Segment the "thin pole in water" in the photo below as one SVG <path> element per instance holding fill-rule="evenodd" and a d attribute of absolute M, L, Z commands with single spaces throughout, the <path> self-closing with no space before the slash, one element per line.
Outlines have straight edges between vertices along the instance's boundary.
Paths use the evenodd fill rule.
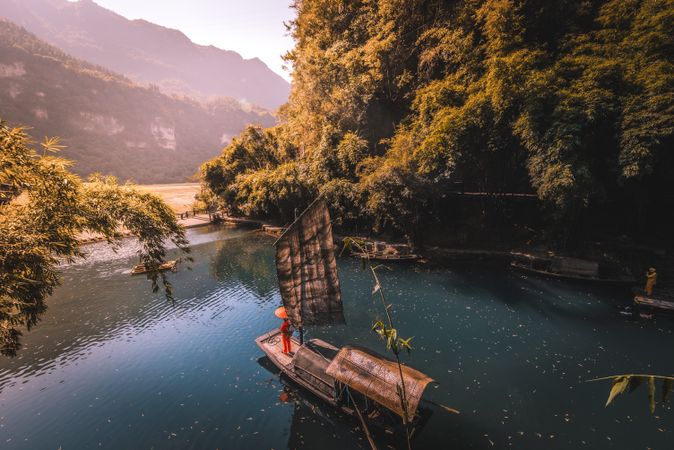
<path fill-rule="evenodd" d="M 320 194 L 317 198 L 312 201 L 312 202 L 300 215 L 296 217 L 293 223 L 288 227 L 286 229 L 281 235 L 274 243 L 273 245 L 276 246 L 276 245 L 287 233 L 303 216 L 315 203 L 323 197 L 323 194 Z"/>

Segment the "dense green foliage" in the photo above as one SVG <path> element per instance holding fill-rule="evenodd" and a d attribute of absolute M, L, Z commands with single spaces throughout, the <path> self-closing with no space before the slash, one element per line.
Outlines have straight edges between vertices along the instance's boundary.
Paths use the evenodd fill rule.
<path fill-rule="evenodd" d="M 119 75 L 69 56 L 33 36 L 14 24 L 0 19 L 0 117 L 13 123 L 30 126 L 34 136 L 61 136 L 67 147 L 63 155 L 74 161 L 73 172 L 84 176 L 97 172 L 114 175 L 123 180 L 130 179 L 140 183 L 182 182 L 195 173 L 203 161 L 216 155 L 223 141 L 240 132 L 249 122 L 269 126 L 275 123 L 274 117 L 266 111 L 242 105 L 236 100 L 224 98 L 204 104 L 182 97 L 170 97 L 153 88 L 142 87 Z"/>
<path fill-rule="evenodd" d="M 40 154 L 30 148 L 29 139 L 22 128 L 11 128 L 0 121 L 0 353 L 13 356 L 20 347 L 21 328 L 30 328 L 37 323 L 46 309 L 45 301 L 59 283 L 58 263 L 84 257 L 77 238 L 78 234 L 85 231 L 100 233 L 114 246 L 120 236 L 120 224 L 140 240 L 140 259 L 152 271 L 149 277 L 156 292 L 160 278 L 168 295 L 171 296 L 171 286 L 165 276 L 155 269 L 165 256 L 167 242 L 171 242 L 184 252 L 188 251 L 184 230 L 177 224 L 173 211 L 156 196 L 139 192 L 128 186 L 119 186 L 114 179 L 92 178 L 85 184 L 68 170 L 69 162 L 51 154 L 61 149 L 56 140 L 45 140 Z"/>
<path fill-rule="evenodd" d="M 624 225 L 617 232 L 637 232 L 644 223 L 663 222 L 664 211 L 650 207 L 661 204 L 673 190 L 666 180 L 674 166 L 671 152 L 674 118 L 674 0 L 467 0 L 461 1 L 403 0 L 297 0 L 294 4 L 298 14 L 290 29 L 297 45 L 286 57 L 294 70 L 290 102 L 282 108 L 283 124 L 272 130 L 249 129 L 222 154 L 202 167 L 206 184 L 232 211 L 290 219 L 292 211 L 287 205 L 323 192 L 343 222 L 396 229 L 415 237 L 433 220 L 448 223 L 455 219 L 447 198 L 466 186 L 481 193 L 533 193 L 540 200 L 534 207 L 546 212 L 548 230 L 563 241 L 599 220 Z"/>

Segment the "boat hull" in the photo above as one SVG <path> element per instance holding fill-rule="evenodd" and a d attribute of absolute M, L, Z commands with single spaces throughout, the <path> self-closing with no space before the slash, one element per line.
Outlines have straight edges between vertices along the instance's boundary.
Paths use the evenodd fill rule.
<path fill-rule="evenodd" d="M 351 255 L 361 258 L 368 259 L 373 261 L 388 262 L 418 262 L 423 258 L 419 255 L 394 255 L 372 254 L 364 253 L 360 252 L 356 252 Z"/>
<path fill-rule="evenodd" d="M 524 273 L 529 274 L 543 278 L 585 283 L 594 284 L 622 285 L 627 286 L 633 285 L 635 282 L 634 278 L 630 277 L 616 279 L 614 278 L 610 278 L 588 277 L 558 273 L 532 268 L 527 265 L 514 261 L 510 265 L 511 269 Z"/>
<path fill-rule="evenodd" d="M 284 374 L 293 381 L 323 400 L 349 414 L 355 414 L 354 410 L 338 404 L 336 400 L 330 397 L 310 383 L 299 377 L 295 371 L 292 356 L 283 353 L 282 335 L 280 330 L 273 330 L 255 339 L 256 343 L 274 365 Z M 291 336 L 291 347 L 296 351 L 300 346 L 299 340 Z"/>

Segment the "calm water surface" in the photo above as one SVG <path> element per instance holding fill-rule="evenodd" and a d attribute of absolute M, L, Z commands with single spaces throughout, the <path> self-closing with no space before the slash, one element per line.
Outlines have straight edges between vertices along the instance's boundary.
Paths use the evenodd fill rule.
<path fill-rule="evenodd" d="M 175 305 L 150 291 L 147 279 L 128 275 L 135 258 L 131 241 L 116 255 L 102 245 L 91 246 L 88 261 L 64 268 L 64 284 L 49 301 L 49 309 L 40 325 L 24 337 L 25 348 L 16 359 L 0 359 L 0 448 L 5 449 L 165 449 L 327 449 L 368 448 L 355 422 L 307 395 L 268 370 L 254 339 L 279 324 L 272 311 L 280 304 L 275 275 L 272 239 L 237 230 L 205 228 L 189 231 L 195 263 L 170 276 L 176 288 Z M 629 292 L 589 289 L 535 279 L 498 269 L 462 265 L 444 269 L 398 267 L 380 273 L 403 336 L 413 336 L 414 352 L 406 361 L 440 382 L 427 390 L 427 398 L 462 410 L 458 417 L 436 410 L 413 445 L 419 449 L 509 448 L 522 449 L 674 449 L 674 411 L 659 406 L 655 416 L 649 415 L 644 388 L 603 408 L 609 385 L 583 382 L 596 376 L 629 372 L 673 373 L 674 369 L 674 320 L 635 321 L 618 313 L 630 302 Z M 372 282 L 356 260 L 341 259 L 340 268 L 347 326 L 311 330 L 308 337 L 319 337 L 338 345 L 354 343 L 385 351 L 369 328 L 381 311 L 371 296 Z M 280 402 L 279 395 L 290 390 L 290 402 Z"/>

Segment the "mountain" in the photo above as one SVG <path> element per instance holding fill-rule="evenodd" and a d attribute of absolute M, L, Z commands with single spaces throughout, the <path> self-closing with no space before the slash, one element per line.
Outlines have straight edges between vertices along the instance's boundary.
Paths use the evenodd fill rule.
<path fill-rule="evenodd" d="M 143 183 L 179 182 L 194 174 L 202 162 L 216 155 L 225 143 L 250 123 L 273 125 L 276 119 L 268 112 L 231 99 L 221 99 L 205 104 L 183 97 L 165 95 L 155 87 L 143 87 L 120 75 L 72 57 L 42 41 L 22 28 L 6 20 L 0 20 L 0 118 L 14 125 L 32 126 L 30 133 L 36 140 L 46 136 L 60 136 L 64 145 L 69 146 L 62 155 L 75 161 L 74 171 L 82 175 L 99 172 Z"/>
<path fill-rule="evenodd" d="M 0 0 L 0 15 L 24 27 L 39 38 L 78 58 L 106 67 L 123 74 L 140 83 L 155 84 L 165 92 L 203 98 L 225 96 L 273 109 L 286 102 L 290 89 L 289 84 L 257 58 L 243 59 L 238 53 L 195 44 L 179 31 L 162 27 L 143 20 L 129 20 L 88 0 L 73 2 L 65 0 Z"/>

